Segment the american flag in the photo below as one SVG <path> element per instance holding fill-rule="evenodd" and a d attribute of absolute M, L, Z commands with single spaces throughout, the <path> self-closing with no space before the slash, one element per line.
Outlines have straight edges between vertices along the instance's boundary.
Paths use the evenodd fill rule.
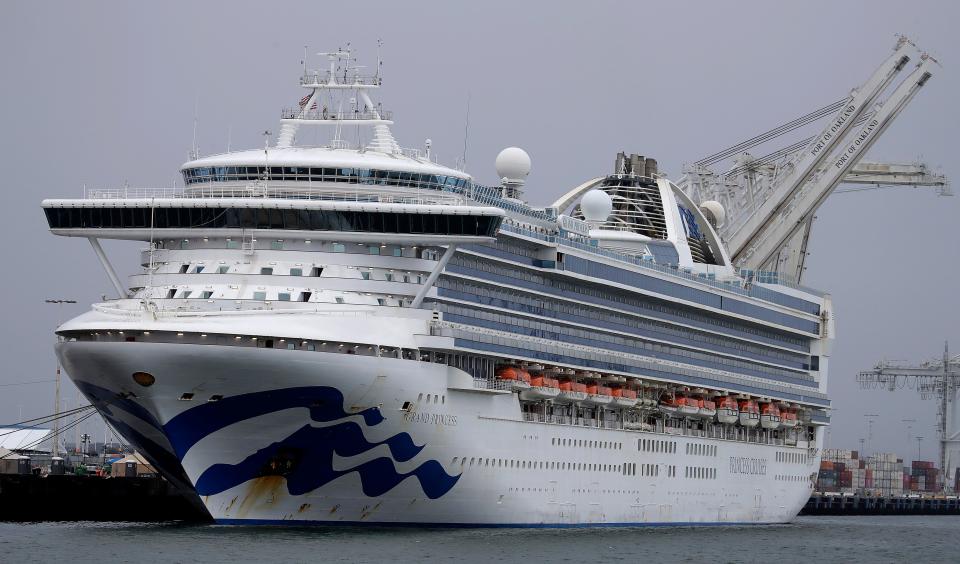
<path fill-rule="evenodd" d="M 308 94 L 302 98 L 299 102 L 299 107 L 303 110 L 306 105 L 309 101 L 312 95 L 313 94 Z M 312 110 L 317 109 L 317 104 L 315 101 L 310 108 Z"/>

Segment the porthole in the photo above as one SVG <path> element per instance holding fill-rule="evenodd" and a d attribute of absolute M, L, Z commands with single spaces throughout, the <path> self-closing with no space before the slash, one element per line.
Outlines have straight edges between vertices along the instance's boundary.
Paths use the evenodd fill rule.
<path fill-rule="evenodd" d="M 140 371 L 132 373 L 133 380 L 138 384 L 144 387 L 149 387 L 155 383 L 155 378 L 152 374 L 145 372 Z"/>

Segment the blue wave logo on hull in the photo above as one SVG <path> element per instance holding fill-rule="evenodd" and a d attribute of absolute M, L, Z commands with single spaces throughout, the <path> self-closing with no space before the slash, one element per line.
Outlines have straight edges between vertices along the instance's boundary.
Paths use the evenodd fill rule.
<path fill-rule="evenodd" d="M 421 452 L 425 445 L 417 446 L 408 433 L 399 433 L 379 442 L 369 442 L 364 436 L 362 427 L 354 421 L 345 421 L 318 428 L 306 425 L 282 440 L 264 447 L 237 464 L 214 464 L 202 473 L 195 484 L 199 495 L 215 495 L 257 477 L 276 475 L 286 477 L 288 491 L 292 496 L 308 493 L 346 474 L 356 472 L 360 478 L 364 494 L 371 497 L 383 495 L 411 476 L 416 477 L 426 495 L 432 500 L 444 496 L 457 482 L 460 477 L 447 474 L 437 460 L 428 460 L 406 474 L 397 472 L 393 462 L 406 462 Z M 377 408 L 370 408 L 351 414 L 343 411 L 343 395 L 335 388 L 316 386 L 283 389 L 239 395 L 199 406 L 178 415 L 163 427 L 181 461 L 193 445 L 205 437 L 238 422 L 290 408 L 308 408 L 312 421 L 328 423 L 359 415 L 367 426 L 377 426 L 385 420 Z M 360 455 L 381 445 L 387 445 L 392 458 L 378 457 L 345 470 L 334 470 L 333 454 L 345 457 Z"/>
<path fill-rule="evenodd" d="M 74 384 L 95 407 L 101 415 L 109 421 L 111 426 L 139 450 L 156 466 L 159 471 L 169 479 L 173 479 L 182 484 L 189 485 L 190 481 L 180 464 L 180 459 L 167 449 L 167 445 L 160 444 L 145 436 L 121 418 L 120 411 L 138 419 L 144 424 L 154 428 L 162 434 L 163 428 L 159 421 L 148 411 L 128 397 L 102 387 L 80 380 L 73 380 Z"/>

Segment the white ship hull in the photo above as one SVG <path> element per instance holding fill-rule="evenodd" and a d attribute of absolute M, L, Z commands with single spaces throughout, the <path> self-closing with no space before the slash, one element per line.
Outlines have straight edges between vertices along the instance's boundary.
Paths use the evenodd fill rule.
<path fill-rule="evenodd" d="M 808 499 L 819 458 L 814 444 L 800 443 L 800 448 L 656 433 L 524 421 L 516 393 L 474 388 L 472 379 L 458 369 L 428 362 L 330 353 L 207 345 L 81 341 L 61 343 L 57 352 L 72 379 L 120 432 L 172 477 L 186 476 L 215 520 L 222 523 L 341 523 L 521 526 L 774 523 L 791 521 Z M 136 386 L 130 374 L 146 370 L 157 377 L 151 387 Z M 782 451 L 792 451 L 803 463 L 778 462 Z M 689 454 L 688 442 L 707 455 Z"/>

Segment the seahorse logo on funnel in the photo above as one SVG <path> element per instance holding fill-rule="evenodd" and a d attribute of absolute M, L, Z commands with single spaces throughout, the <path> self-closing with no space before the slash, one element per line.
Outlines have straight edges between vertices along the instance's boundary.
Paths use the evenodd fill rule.
<path fill-rule="evenodd" d="M 424 493 L 432 500 L 443 496 L 456 484 L 460 476 L 447 474 L 437 460 L 427 460 L 406 474 L 397 472 L 394 462 L 406 462 L 421 452 L 425 445 L 416 445 L 408 433 L 402 432 L 379 442 L 368 442 L 360 425 L 354 420 L 358 415 L 369 428 L 386 421 L 377 408 L 369 408 L 350 415 L 343 410 L 343 395 L 333 387 L 315 386 L 292 388 L 238 395 L 202 405 L 181 413 L 166 424 L 164 429 L 179 458 L 183 460 L 190 448 L 205 437 L 235 423 L 270 413 L 297 407 L 308 408 L 312 421 L 328 424 L 321 427 L 314 427 L 308 423 L 287 437 L 265 446 L 236 464 L 215 464 L 206 469 L 194 484 L 199 495 L 214 495 L 263 475 L 281 475 L 286 478 L 287 490 L 292 495 L 301 495 L 320 487 L 341 476 L 354 472 L 359 475 L 364 494 L 371 497 L 382 496 L 410 476 L 416 477 Z M 381 456 L 342 470 L 333 468 L 333 454 L 344 457 L 356 456 L 381 445 L 388 446 L 391 458 Z"/>

